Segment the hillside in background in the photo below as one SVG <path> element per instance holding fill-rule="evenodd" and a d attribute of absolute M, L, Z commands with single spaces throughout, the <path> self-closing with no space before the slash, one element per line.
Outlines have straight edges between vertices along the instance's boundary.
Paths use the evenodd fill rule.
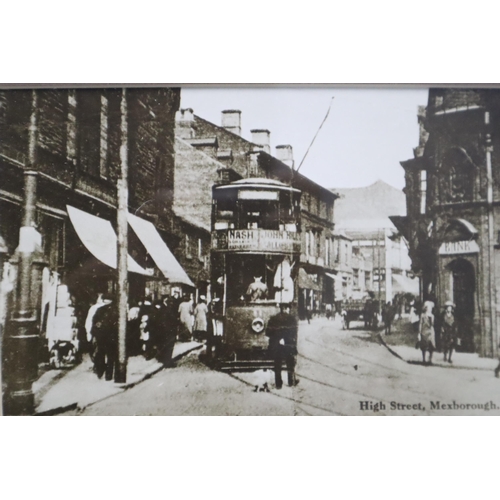
<path fill-rule="evenodd" d="M 369 186 L 357 188 L 331 188 L 332 191 L 339 194 L 340 198 L 335 201 L 334 213 L 336 229 L 356 229 L 394 228 L 394 226 L 388 217 L 394 215 L 398 215 L 402 216 L 406 215 L 406 199 L 403 191 L 392 186 L 383 181 L 379 180 Z"/>

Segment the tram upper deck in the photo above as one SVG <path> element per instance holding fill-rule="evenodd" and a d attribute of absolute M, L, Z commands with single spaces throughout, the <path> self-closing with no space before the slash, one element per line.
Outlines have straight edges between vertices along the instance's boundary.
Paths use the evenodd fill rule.
<path fill-rule="evenodd" d="M 259 178 L 252 178 L 236 181 L 227 185 L 214 186 L 213 191 L 212 234 L 212 250 L 218 252 L 287 253 L 300 253 L 300 191 L 275 180 Z"/>

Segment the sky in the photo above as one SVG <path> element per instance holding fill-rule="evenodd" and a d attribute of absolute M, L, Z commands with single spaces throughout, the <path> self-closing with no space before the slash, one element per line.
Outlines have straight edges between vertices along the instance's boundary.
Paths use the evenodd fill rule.
<path fill-rule="evenodd" d="M 301 173 L 327 188 L 361 187 L 382 180 L 398 188 L 404 188 L 404 172 L 399 162 L 413 157 L 413 148 L 418 145 L 417 106 L 427 104 L 427 89 L 421 88 L 265 88 L 183 88 L 181 94 L 181 108 L 193 108 L 195 114 L 216 124 L 221 125 L 221 111 L 227 109 L 241 109 L 242 136 L 251 141 L 251 129 L 270 129 L 271 154 L 275 154 L 275 145 L 292 144 L 296 168 L 300 164 L 331 103 L 331 110 L 326 120 L 300 169 Z"/>

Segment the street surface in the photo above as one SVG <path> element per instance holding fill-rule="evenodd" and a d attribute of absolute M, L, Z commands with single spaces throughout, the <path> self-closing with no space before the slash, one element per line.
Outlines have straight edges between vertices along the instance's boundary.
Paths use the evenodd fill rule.
<path fill-rule="evenodd" d="M 362 330 L 362 324 L 354 323 L 349 331 L 342 330 L 339 323 L 320 318 L 300 323 L 297 373 L 301 383 L 295 388 L 284 387 L 278 391 L 274 386 L 273 371 L 268 372 L 271 392 L 254 392 L 255 375 L 242 373 L 226 374 L 209 369 L 198 360 L 199 352 L 192 353 L 178 363 L 177 367 L 164 370 L 148 380 L 124 392 L 87 407 L 80 415 L 364 415 L 500 415 L 500 380 L 493 377 L 492 371 L 410 364 L 394 356 L 380 343 L 376 334 Z M 282 373 L 286 385 L 286 373 Z"/>

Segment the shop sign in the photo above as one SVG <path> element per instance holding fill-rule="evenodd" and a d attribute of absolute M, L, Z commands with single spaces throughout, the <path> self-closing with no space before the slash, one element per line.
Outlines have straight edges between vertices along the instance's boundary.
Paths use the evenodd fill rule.
<path fill-rule="evenodd" d="M 299 233 L 285 231 L 256 229 L 246 229 L 240 230 L 232 229 L 225 231 L 214 231 L 212 234 L 212 249 L 222 251 L 251 251 L 274 252 L 300 252 L 301 248 L 301 241 Z"/>
<path fill-rule="evenodd" d="M 439 255 L 453 255 L 460 254 L 479 253 L 479 247 L 476 241 L 472 240 L 464 240 L 466 241 L 444 242 L 442 243 L 439 249 Z"/>

